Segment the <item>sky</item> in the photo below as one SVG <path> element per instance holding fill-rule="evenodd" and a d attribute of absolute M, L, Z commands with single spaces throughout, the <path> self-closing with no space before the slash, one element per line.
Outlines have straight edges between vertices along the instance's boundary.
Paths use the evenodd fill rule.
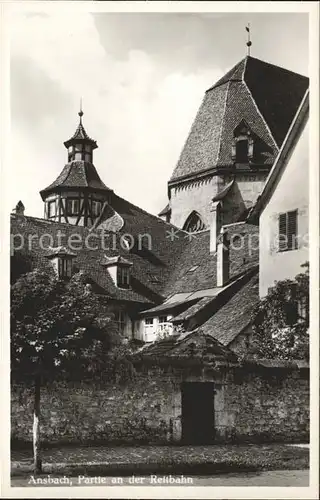
<path fill-rule="evenodd" d="M 79 101 L 82 96 L 84 114 L 83 122 L 88 134 L 97 141 L 99 147 L 94 153 L 94 164 L 105 184 L 121 196 L 151 213 L 157 214 L 167 204 L 167 182 L 176 164 L 206 89 L 246 55 L 246 23 L 251 23 L 252 56 L 308 76 L 308 15 L 300 13 L 224 14 L 123 13 L 119 14 L 79 12 L 73 11 L 71 3 L 69 15 L 57 9 L 49 14 L 41 11 L 15 14 L 11 21 L 11 69 L 10 73 L 11 105 L 11 159 L 7 178 L 11 187 L 9 196 L 12 209 L 20 199 L 25 205 L 27 215 L 43 217 L 43 205 L 39 191 L 54 181 L 67 161 L 67 151 L 62 143 L 72 136 L 78 123 Z"/>

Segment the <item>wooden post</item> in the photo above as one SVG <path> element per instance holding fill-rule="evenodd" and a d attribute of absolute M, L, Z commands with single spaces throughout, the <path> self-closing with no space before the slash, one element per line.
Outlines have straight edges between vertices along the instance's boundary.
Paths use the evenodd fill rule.
<path fill-rule="evenodd" d="M 33 446 L 34 468 L 34 474 L 40 474 L 42 469 L 42 465 L 40 455 L 40 377 L 38 374 L 35 379 L 34 407 L 33 420 Z"/>

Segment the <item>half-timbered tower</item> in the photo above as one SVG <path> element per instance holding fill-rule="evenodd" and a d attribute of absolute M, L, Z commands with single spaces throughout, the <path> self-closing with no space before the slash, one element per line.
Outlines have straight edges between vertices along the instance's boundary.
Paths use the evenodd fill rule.
<path fill-rule="evenodd" d="M 93 151 L 98 147 L 96 141 L 90 138 L 86 132 L 82 122 L 83 110 L 79 112 L 80 119 L 79 124 L 73 136 L 68 140 L 63 142 L 68 152 L 68 162 L 64 167 L 61 173 L 54 182 L 40 192 L 42 198 L 44 202 L 44 218 L 56 222 L 62 222 L 89 227 L 93 226 L 100 215 L 103 209 L 104 204 L 109 202 L 112 191 L 101 180 L 93 163 Z"/>

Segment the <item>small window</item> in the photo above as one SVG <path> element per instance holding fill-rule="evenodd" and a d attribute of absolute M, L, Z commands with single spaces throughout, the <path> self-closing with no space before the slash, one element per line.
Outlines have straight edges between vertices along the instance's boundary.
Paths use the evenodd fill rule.
<path fill-rule="evenodd" d="M 186 272 L 189 273 L 193 273 L 199 266 L 200 265 L 196 265 L 192 267 Z"/>
<path fill-rule="evenodd" d="M 101 209 L 101 203 L 102 202 L 93 200 L 92 203 L 92 213 L 93 217 L 98 217 L 100 215 Z"/>
<path fill-rule="evenodd" d="M 67 216 L 70 216 L 79 215 L 80 206 L 80 202 L 79 199 L 67 199 L 66 202 L 66 210 Z"/>
<path fill-rule="evenodd" d="M 151 284 L 152 283 L 160 283 L 161 281 L 158 276 L 157 276 L 154 274 L 150 274 L 149 273 L 148 278 Z"/>
<path fill-rule="evenodd" d="M 76 144 L 75 149 L 75 151 L 82 151 L 83 149 L 83 145 L 81 144 Z"/>
<path fill-rule="evenodd" d="M 129 288 L 130 286 L 130 271 L 129 267 L 126 267 L 118 266 L 117 271 L 117 286 L 120 288 Z"/>
<path fill-rule="evenodd" d="M 63 258 L 59 258 L 58 261 L 58 268 L 59 278 L 62 279 L 70 278 L 72 274 L 72 263 L 71 259 Z"/>
<path fill-rule="evenodd" d="M 298 315 L 299 319 L 301 319 L 306 320 L 308 316 L 309 312 L 309 308 L 308 297 L 304 297 L 299 300 L 298 301 Z"/>
<path fill-rule="evenodd" d="M 125 313 L 122 311 L 116 311 L 115 314 L 115 322 L 117 326 L 117 328 L 120 333 L 124 333 L 125 329 L 126 322 L 125 319 Z"/>
<path fill-rule="evenodd" d="M 297 210 L 288 212 L 279 214 L 279 221 L 278 248 L 279 252 L 287 251 L 297 249 Z"/>
<path fill-rule="evenodd" d="M 162 324 L 167 323 L 168 318 L 166 317 L 168 316 L 160 316 L 159 319 L 159 324 Z"/>
<path fill-rule="evenodd" d="M 88 153 L 86 153 L 85 156 L 85 161 L 87 162 L 91 162 L 91 155 Z"/>
<path fill-rule="evenodd" d="M 155 318 L 145 318 L 145 325 L 153 325 L 154 319 Z"/>
<path fill-rule="evenodd" d="M 85 147 L 85 151 L 90 153 L 91 151 L 91 146 L 86 144 Z"/>
<path fill-rule="evenodd" d="M 48 218 L 55 217 L 56 213 L 56 201 L 54 200 L 48 202 Z"/>
<path fill-rule="evenodd" d="M 242 140 L 238 140 L 236 144 L 236 162 L 243 163 L 247 163 L 248 161 L 248 140 L 246 139 L 240 139 Z"/>

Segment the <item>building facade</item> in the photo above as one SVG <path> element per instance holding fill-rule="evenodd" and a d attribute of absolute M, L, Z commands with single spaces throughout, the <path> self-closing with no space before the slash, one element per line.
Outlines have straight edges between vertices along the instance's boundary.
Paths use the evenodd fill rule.
<path fill-rule="evenodd" d="M 103 378 L 95 383 L 60 381 L 42 389 L 43 441 L 157 443 L 208 444 L 218 442 L 278 441 L 299 442 L 309 439 L 309 369 L 307 363 L 266 360 L 239 362 L 239 354 L 246 354 L 252 334 L 251 315 L 259 300 L 264 295 L 275 280 L 294 276 L 308 257 L 308 250 L 292 236 L 306 235 L 308 224 L 308 79 L 248 56 L 207 91 L 175 170 L 168 183 L 169 203 L 157 217 L 123 199 L 103 183 L 93 163 L 93 152 L 98 144 L 85 133 L 80 110 L 80 123 L 74 135 L 64 144 L 68 151 L 67 163 L 55 181 L 40 192 L 44 203 L 44 219 L 27 216 L 22 202 L 18 203 L 11 217 L 12 260 L 30 257 L 30 268 L 52 266 L 59 279 L 70 279 L 75 273 L 82 273 L 93 292 L 105 298 L 106 311 L 112 313 L 119 332 L 126 339 L 142 344 L 132 355 L 136 371 L 134 380 L 121 386 Z M 12 440 L 31 442 L 32 437 L 30 387 L 12 385 Z M 280 231 L 290 239 L 288 248 L 281 242 L 276 248 L 255 244 L 261 237 L 275 237 Z"/>
<path fill-rule="evenodd" d="M 260 297 L 265 296 L 277 280 L 292 279 L 298 274 L 303 272 L 302 265 L 309 261 L 309 120 L 309 91 L 307 91 L 292 124 L 258 201 L 250 217 L 254 220 L 259 221 L 259 235 L 260 249 L 259 253 L 260 271 Z"/>
<path fill-rule="evenodd" d="M 67 150 L 67 162 L 56 180 L 40 192 L 44 205 L 44 219 L 25 216 L 23 204 L 18 204 L 12 218 L 12 237 L 38 235 L 39 240 L 49 231 L 52 237 L 46 248 L 34 242 L 31 251 L 35 265 L 51 264 L 60 278 L 69 279 L 75 272 L 83 272 L 94 291 L 104 296 L 120 332 L 128 339 L 149 343 L 181 331 L 189 331 L 204 326 L 226 346 L 245 346 L 249 325 L 243 321 L 229 321 L 229 333 L 222 334 L 219 328 L 230 316 L 228 305 L 233 300 L 233 319 L 240 315 L 246 302 L 253 308 L 258 298 L 257 281 L 259 251 L 250 247 L 250 240 L 260 231 L 255 224 L 248 224 L 245 219 L 261 192 L 308 86 L 308 78 L 251 57 L 246 57 L 207 91 L 178 162 L 168 183 L 169 204 L 157 218 L 120 197 L 102 181 L 93 163 L 93 155 L 98 143 L 89 137 L 82 122 L 84 112 L 79 113 L 79 124 L 73 136 L 63 143 Z M 78 238 L 78 245 L 70 248 L 70 237 Z"/>

